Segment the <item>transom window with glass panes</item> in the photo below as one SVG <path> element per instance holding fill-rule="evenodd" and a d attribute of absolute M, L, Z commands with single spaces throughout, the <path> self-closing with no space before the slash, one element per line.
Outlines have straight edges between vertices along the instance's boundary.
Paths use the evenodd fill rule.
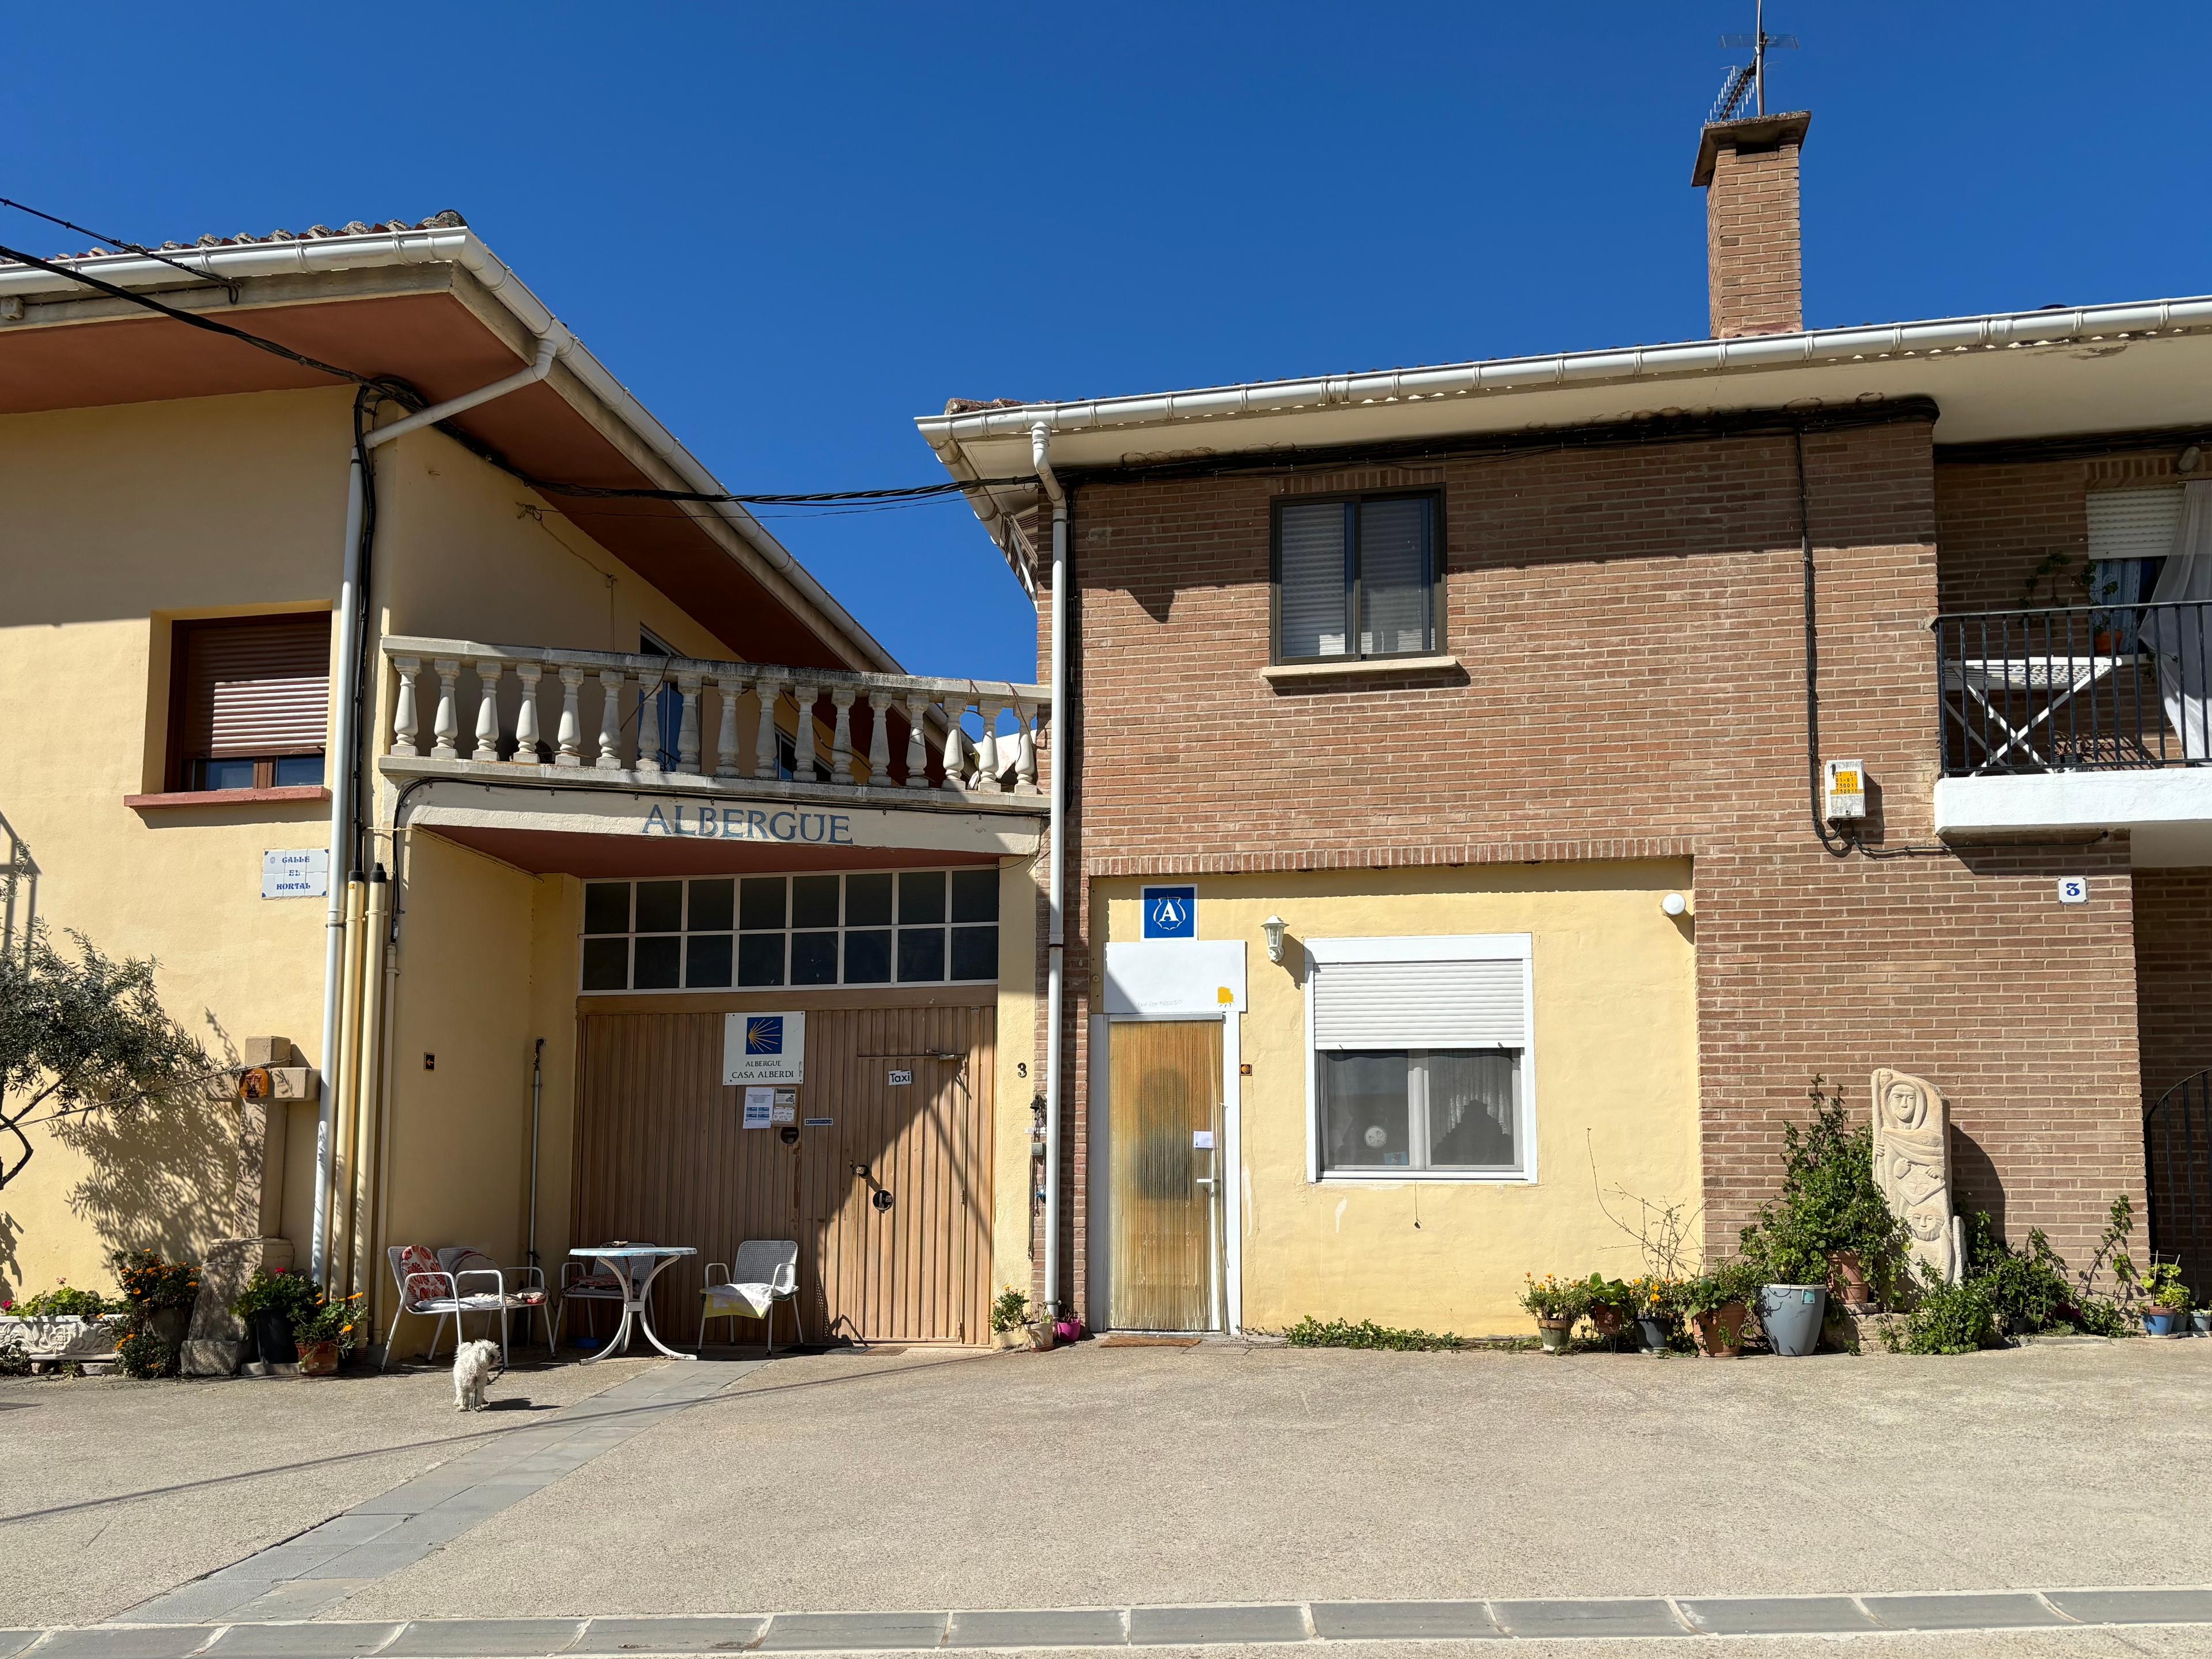
<path fill-rule="evenodd" d="M 586 993 L 990 982 L 998 978 L 998 869 L 985 868 L 592 882 L 586 884 L 581 989 Z"/>
<path fill-rule="evenodd" d="M 1279 500 L 1274 520 L 1274 659 L 1282 663 L 1431 654 L 1438 649 L 1441 560 L 1437 552 L 1437 496 L 1425 495 Z"/>

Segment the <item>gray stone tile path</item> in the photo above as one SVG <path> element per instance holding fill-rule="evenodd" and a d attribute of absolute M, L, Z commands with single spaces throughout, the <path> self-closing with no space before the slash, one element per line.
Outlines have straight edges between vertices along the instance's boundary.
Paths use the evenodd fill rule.
<path fill-rule="evenodd" d="M 511 1656 L 646 1656 L 757 1652 L 919 1652 L 942 1649 L 1015 1650 L 1331 1644 L 1363 1642 L 1611 1641 L 1624 1638 L 1797 1636 L 1884 1638 L 1903 1632 L 1989 1635 L 2021 1630 L 2212 1625 L 2212 1586 L 1936 1594 L 1673 1598 L 1590 1598 L 1350 1602 L 961 1611 L 793 1613 L 744 1615 L 337 1622 L 141 1622 L 36 1631 L 0 1631 L 0 1659 L 484 1659 Z"/>
<path fill-rule="evenodd" d="M 542 1421 L 497 1437 L 290 1539 L 137 1605 L 118 1616 L 117 1626 L 198 1626 L 222 1623 L 234 1626 L 216 1650 L 223 1654 L 318 1656 L 450 1652 L 409 1647 L 410 1627 L 397 1624 L 310 1626 L 306 1647 L 239 1645 L 292 1638 L 240 1636 L 250 1627 L 280 1628 L 274 1621 L 313 1619 L 368 1584 L 422 1559 L 441 1547 L 672 1415 L 719 1393 L 762 1362 L 708 1360 L 669 1363 L 547 1415 Z M 499 1640 L 535 1642 L 539 1638 L 508 1628 L 522 1621 L 504 1620 L 474 1640 L 469 1656 L 548 1651 L 543 1645 L 481 1645 Z M 134 1648 L 56 1648 L 52 1636 L 36 1650 L 40 1656 L 82 1651 L 128 1659 Z M 577 1620 L 559 1626 L 562 1642 L 574 1638 Z M 11 1655 L 8 1632 L 0 1632 L 0 1659 Z M 462 1635 L 447 1626 L 441 1641 Z M 320 1635 L 349 1630 L 352 1638 Z"/>

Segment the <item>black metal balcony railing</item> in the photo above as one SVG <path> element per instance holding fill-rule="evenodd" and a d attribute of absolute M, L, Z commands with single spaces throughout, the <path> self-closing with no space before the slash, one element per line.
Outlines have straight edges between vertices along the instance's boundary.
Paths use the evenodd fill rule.
<path fill-rule="evenodd" d="M 2212 702 L 2208 702 L 2208 664 L 2212 664 L 2212 601 L 2187 601 L 2080 608 L 1948 614 L 1935 620 L 1943 773 L 1952 776 L 2212 765 Z"/>

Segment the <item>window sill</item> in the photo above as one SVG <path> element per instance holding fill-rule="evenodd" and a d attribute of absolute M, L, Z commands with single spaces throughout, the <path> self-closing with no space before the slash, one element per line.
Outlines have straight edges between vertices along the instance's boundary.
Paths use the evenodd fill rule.
<path fill-rule="evenodd" d="M 1522 1171 L 1425 1171 L 1376 1170 L 1370 1171 L 1335 1170 L 1323 1171 L 1319 1177 L 1319 1185 L 1394 1186 L 1407 1184 L 1536 1185 L 1535 1176 Z"/>
<path fill-rule="evenodd" d="M 1438 673 L 1462 671 L 1460 660 L 1450 654 L 1386 658 L 1346 659 L 1322 662 L 1267 665 L 1260 671 L 1263 678 L 1275 684 L 1349 678 Z"/>
<path fill-rule="evenodd" d="M 140 811 L 310 802 L 329 802 L 331 792 L 324 786 L 286 786 L 264 788 L 172 792 L 125 795 L 124 805 Z"/>

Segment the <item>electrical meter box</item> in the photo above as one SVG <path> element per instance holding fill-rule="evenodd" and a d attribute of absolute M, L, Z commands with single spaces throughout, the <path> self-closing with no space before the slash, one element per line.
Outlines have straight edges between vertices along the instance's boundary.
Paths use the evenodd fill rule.
<path fill-rule="evenodd" d="M 1826 817 L 1831 822 L 1863 821 L 1867 817 L 1866 780 L 1862 763 L 1856 759 L 1832 759 L 1825 763 Z"/>

